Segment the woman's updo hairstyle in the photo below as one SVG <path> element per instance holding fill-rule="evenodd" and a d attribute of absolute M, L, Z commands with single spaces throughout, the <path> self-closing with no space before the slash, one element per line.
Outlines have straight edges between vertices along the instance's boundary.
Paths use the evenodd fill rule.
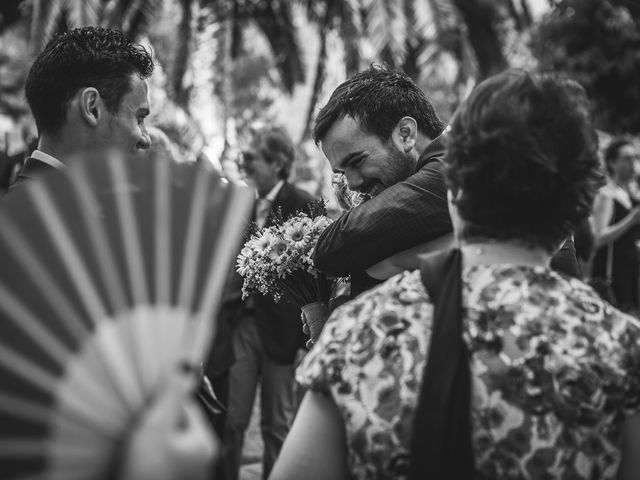
<path fill-rule="evenodd" d="M 602 177 L 597 156 L 597 137 L 590 118 L 588 101 L 583 88 L 577 83 L 568 79 L 516 70 L 509 70 L 488 79 L 479 84 L 455 114 L 448 137 L 447 150 L 444 160 L 446 181 L 452 192 L 459 216 L 465 221 L 460 237 L 464 239 L 501 240 L 515 241 L 531 247 L 541 247 L 551 252 L 590 214 L 594 197 Z"/>

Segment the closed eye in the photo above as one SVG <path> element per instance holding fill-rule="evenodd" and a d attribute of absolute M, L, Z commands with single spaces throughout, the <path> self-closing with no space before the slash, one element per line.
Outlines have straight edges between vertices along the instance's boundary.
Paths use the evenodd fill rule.
<path fill-rule="evenodd" d="M 346 166 L 348 168 L 359 168 L 365 160 L 365 156 L 359 156 L 349 161 Z"/>

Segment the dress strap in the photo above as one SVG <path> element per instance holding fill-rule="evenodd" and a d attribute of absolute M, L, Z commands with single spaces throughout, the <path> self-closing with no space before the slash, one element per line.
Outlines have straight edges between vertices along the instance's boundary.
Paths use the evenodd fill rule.
<path fill-rule="evenodd" d="M 411 450 L 410 479 L 423 479 L 430 478 L 444 480 L 472 479 L 475 470 L 471 433 L 471 377 L 468 350 L 462 335 L 462 253 L 458 248 L 432 253 L 423 260 L 420 267 L 422 280 L 434 306 L 433 323 L 428 357 L 423 376 L 413 427 Z"/>

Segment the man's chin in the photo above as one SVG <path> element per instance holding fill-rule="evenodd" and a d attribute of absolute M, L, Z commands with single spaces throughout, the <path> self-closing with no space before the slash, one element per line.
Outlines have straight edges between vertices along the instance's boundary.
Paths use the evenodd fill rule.
<path fill-rule="evenodd" d="M 366 193 L 363 194 L 363 196 L 366 200 L 365 201 L 375 197 L 377 196 L 385 190 L 385 186 L 383 184 L 379 183 L 371 189 Z"/>

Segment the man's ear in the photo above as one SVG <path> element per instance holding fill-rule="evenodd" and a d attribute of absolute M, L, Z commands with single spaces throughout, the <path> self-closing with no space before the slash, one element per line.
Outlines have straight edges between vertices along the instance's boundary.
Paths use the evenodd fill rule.
<path fill-rule="evenodd" d="M 80 91 L 78 100 L 81 117 L 93 127 L 97 126 L 99 120 L 103 112 L 104 104 L 100 94 L 96 88 L 92 87 L 87 87 Z"/>
<path fill-rule="evenodd" d="M 271 155 L 271 164 L 273 165 L 273 169 L 278 173 L 278 176 L 284 167 L 285 168 L 287 161 L 283 155 L 277 152 L 272 152 Z"/>
<path fill-rule="evenodd" d="M 392 139 L 398 149 L 406 153 L 407 153 L 413 149 L 416 143 L 418 134 L 417 123 L 414 118 L 405 115 L 397 124 L 392 133 Z"/>

